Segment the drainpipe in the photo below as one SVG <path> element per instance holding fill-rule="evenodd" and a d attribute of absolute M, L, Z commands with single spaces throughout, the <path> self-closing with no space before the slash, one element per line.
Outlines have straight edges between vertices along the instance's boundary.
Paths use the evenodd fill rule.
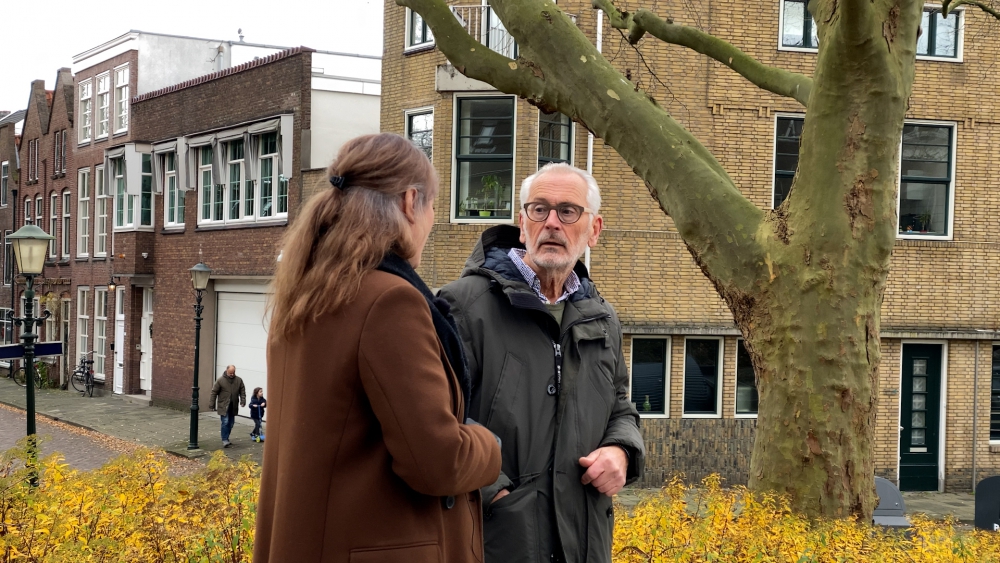
<path fill-rule="evenodd" d="M 603 10 L 597 9 L 597 25 L 596 48 L 601 54 L 603 43 Z M 587 172 L 593 174 L 593 159 L 594 137 L 593 132 L 588 132 L 587 147 Z M 591 250 L 589 247 L 585 250 L 584 261 L 588 273 L 590 272 L 591 262 Z"/>
<path fill-rule="evenodd" d="M 977 415 L 978 397 L 978 371 L 980 342 L 977 338 L 975 348 L 974 371 L 973 417 L 972 436 L 972 490 L 975 494 L 976 486 L 977 469 L 976 460 L 977 438 L 977 423 L 978 419 Z"/>

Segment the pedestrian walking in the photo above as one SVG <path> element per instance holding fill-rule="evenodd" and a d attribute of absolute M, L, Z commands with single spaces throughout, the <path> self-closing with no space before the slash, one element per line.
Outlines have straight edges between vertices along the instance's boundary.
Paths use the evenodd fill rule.
<path fill-rule="evenodd" d="M 267 356 L 271 407 L 259 496 L 253 561 L 262 562 L 328 563 L 349 561 L 467 563 L 483 561 L 482 510 L 478 489 L 497 480 L 501 463 L 499 441 L 486 427 L 464 422 L 468 377 L 460 339 L 446 303 L 436 299 L 415 271 L 434 221 L 434 204 L 439 181 L 427 157 L 414 144 L 396 134 L 362 136 L 346 142 L 328 171 L 331 186 L 309 199 L 285 234 L 273 284 L 272 313 Z"/>
<path fill-rule="evenodd" d="M 229 365 L 224 372 L 222 377 L 217 378 L 212 390 L 209 404 L 209 408 L 214 408 L 220 417 L 222 445 L 225 449 L 231 446 L 230 437 L 239 407 L 246 406 L 246 396 L 244 383 L 236 374 L 236 369 L 234 365 Z"/>
<path fill-rule="evenodd" d="M 252 440 L 258 442 L 262 441 L 261 425 L 264 415 L 266 407 L 266 401 L 263 395 L 263 389 L 257 386 L 253 391 L 249 406 L 250 415 L 255 425 L 251 435 Z"/>

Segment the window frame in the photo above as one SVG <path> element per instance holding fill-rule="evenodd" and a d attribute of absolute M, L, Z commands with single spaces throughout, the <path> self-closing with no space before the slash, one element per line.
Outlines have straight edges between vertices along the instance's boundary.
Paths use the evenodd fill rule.
<path fill-rule="evenodd" d="M 518 215 L 517 167 L 518 159 L 517 143 L 518 125 L 518 97 L 502 93 L 454 93 L 453 106 L 451 157 L 451 190 L 449 206 L 449 220 L 451 224 L 484 224 L 488 225 L 507 224 L 516 224 Z M 479 219 L 458 217 L 459 175 L 459 152 L 460 136 L 457 131 L 460 123 L 461 100 L 476 99 L 488 99 L 490 98 L 506 98 L 513 101 L 513 107 L 511 141 L 511 173 L 512 185 L 511 218 L 504 218 L 490 217 Z"/>
<path fill-rule="evenodd" d="M 60 255 L 62 259 L 67 260 L 70 258 L 71 250 L 71 210 L 72 208 L 71 193 L 69 189 L 65 189 L 61 194 L 62 200 L 62 214 L 61 251 Z"/>
<path fill-rule="evenodd" d="M 10 229 L 4 230 L 4 242 L 3 247 L 4 251 L 3 262 L 3 277 L 1 281 L 3 286 L 11 286 L 13 282 L 14 257 L 12 243 L 9 239 L 9 237 L 14 231 Z"/>
<path fill-rule="evenodd" d="M 630 334 L 631 339 L 629 349 L 630 355 L 628 361 L 628 370 L 629 376 L 628 387 L 629 399 L 632 403 L 633 364 L 634 360 L 635 341 L 640 340 L 664 340 L 666 344 L 665 356 L 664 393 L 663 401 L 664 409 L 664 413 L 645 413 L 637 410 L 640 418 L 661 419 L 670 418 L 671 377 L 672 361 L 672 343 L 673 339 L 672 335 L 648 335 Z"/>
<path fill-rule="evenodd" d="M 91 347 L 90 344 L 92 342 L 88 328 L 90 317 L 88 313 L 90 286 L 78 286 L 77 315 L 77 336 L 76 340 L 77 360 L 77 365 L 83 359 L 84 355 L 91 351 L 85 349 Z"/>
<path fill-rule="evenodd" d="M 916 54 L 916 60 L 958 63 L 964 63 L 964 48 L 965 6 L 953 9 L 950 13 L 948 17 L 955 16 L 957 21 L 956 26 L 956 54 L 954 57 L 935 55 L 928 55 Z M 936 3 L 924 3 L 923 12 L 939 12 L 941 9 L 941 5 Z M 928 44 L 930 47 L 930 38 L 928 35 Z M 926 33 L 931 34 L 930 30 L 925 30 Z"/>
<path fill-rule="evenodd" d="M 0 162 L 0 207 L 7 207 L 8 203 L 9 188 L 10 182 L 10 162 L 5 160 L 5 161 Z"/>
<path fill-rule="evenodd" d="M 113 68 L 114 76 L 113 88 L 114 94 L 113 102 L 114 106 L 112 114 L 114 119 L 112 131 L 114 135 L 125 133 L 129 130 L 130 109 L 129 102 L 130 80 L 130 72 L 129 63 Z M 121 119 L 123 124 L 120 128 L 118 124 Z M 120 76 L 124 79 L 119 83 Z"/>
<path fill-rule="evenodd" d="M 778 177 L 777 160 L 777 152 L 778 124 L 780 119 L 798 119 L 802 120 L 804 125 L 805 114 L 800 113 L 776 112 L 774 116 L 771 156 L 771 181 L 772 179 L 770 208 L 775 209 L 777 177 Z M 800 147 L 801 145 L 801 136 L 800 138 Z M 794 179 L 794 171 L 792 177 Z"/>
<path fill-rule="evenodd" d="M 176 152 L 161 153 L 153 157 L 161 159 L 161 170 L 163 170 L 164 229 L 179 230 L 185 228 L 185 192 L 181 190 L 178 182 L 177 165 L 177 156 Z M 167 168 L 172 158 L 173 168 Z M 170 213 L 174 213 L 174 220 L 170 219 Z M 173 195 L 174 201 L 169 200 Z"/>
<path fill-rule="evenodd" d="M 564 162 L 572 166 L 574 161 L 575 141 L 575 122 L 568 116 L 558 111 L 554 112 L 568 120 L 568 144 L 567 142 L 568 157 L 566 160 L 558 159 L 544 159 L 543 165 L 543 159 L 539 153 L 538 157 L 538 166 L 536 170 L 547 164 L 554 162 Z M 539 133 L 536 137 L 536 152 L 540 152 L 542 143 L 541 132 L 542 117 L 547 114 L 538 109 L 538 119 L 537 128 Z M 549 141 L 553 142 L 562 143 L 562 141 Z M 559 127 L 564 127 L 561 123 Z"/>
<path fill-rule="evenodd" d="M 134 228 L 137 230 L 149 230 L 154 228 L 155 224 L 155 199 L 153 185 L 153 154 L 142 154 L 140 158 L 140 194 L 130 196 L 134 199 L 132 207 L 133 211 Z M 144 199 L 148 197 L 149 207 L 149 223 L 144 222 Z M 145 169 L 148 162 L 148 171 Z"/>
<path fill-rule="evenodd" d="M 818 47 L 807 47 L 785 46 L 783 39 L 784 30 L 785 6 L 786 0 L 779 0 L 779 17 L 777 31 L 777 50 L 784 51 L 810 53 L 818 53 Z M 808 4 L 810 0 L 804 0 L 805 8 L 805 15 L 812 21 L 812 17 L 808 10 Z"/>
<path fill-rule="evenodd" d="M 941 127 L 947 127 L 951 129 L 950 135 L 949 176 L 946 219 L 947 235 L 936 235 L 913 233 L 900 233 L 899 228 L 902 182 L 902 147 L 903 141 L 901 133 L 899 144 L 896 183 L 897 187 L 896 216 L 897 221 L 895 230 L 897 239 L 910 240 L 927 240 L 950 241 L 954 239 L 955 224 L 954 219 L 957 163 L 956 163 L 958 139 L 958 123 L 949 121 L 906 119 L 903 125 L 923 125 Z"/>
<path fill-rule="evenodd" d="M 43 224 L 44 215 L 43 198 L 41 194 L 38 194 L 35 199 L 35 225 L 44 230 L 44 222 Z"/>
<path fill-rule="evenodd" d="M 414 116 L 430 115 L 431 126 L 429 130 L 431 134 L 431 146 L 430 144 L 431 154 L 426 155 L 432 161 L 434 152 L 433 147 L 435 122 L 434 121 L 434 106 L 423 106 L 425 107 L 415 108 L 404 110 L 404 137 L 412 142 L 416 145 L 412 137 L 411 121 Z M 417 145 L 419 149 L 421 145 Z"/>
<path fill-rule="evenodd" d="M 994 367 L 992 364 L 992 355 L 995 348 L 1000 347 L 1000 341 L 993 341 L 990 349 L 991 355 L 990 378 L 990 399 L 989 422 L 987 426 L 987 431 L 988 441 L 990 445 L 1000 445 L 1000 435 L 996 439 L 992 435 L 992 429 L 989 427 L 992 426 L 992 419 L 994 411 L 992 407 L 993 394 L 1000 394 L 1000 391 L 994 390 L 992 380 Z M 999 414 L 1000 414 L 1000 411 L 995 411 Z"/>
<path fill-rule="evenodd" d="M 34 224 L 34 217 L 32 211 L 33 199 L 31 195 L 26 195 L 24 202 L 24 219 L 22 223 L 23 225 Z"/>
<path fill-rule="evenodd" d="M 59 192 L 51 191 L 49 198 L 49 230 L 48 234 L 56 238 L 49 241 L 49 259 L 54 261 L 59 255 L 59 247 L 60 237 L 58 231 L 59 224 L 61 219 L 58 208 L 60 196 Z"/>
<path fill-rule="evenodd" d="M 127 189 L 124 157 L 118 157 L 110 160 L 112 171 L 111 182 L 113 203 L 112 208 L 112 218 L 113 231 L 128 231 L 135 230 L 136 225 L 135 218 L 135 204 L 134 195 L 128 193 Z"/>
<path fill-rule="evenodd" d="M 108 210 L 110 197 L 107 192 L 108 188 L 105 175 L 105 170 L 103 165 L 96 165 L 94 171 L 95 182 L 94 185 L 94 199 L 95 203 L 94 210 L 94 250 L 93 254 L 95 258 L 102 258 L 107 256 L 108 246 L 108 236 L 109 232 L 108 227 Z M 104 251 L 97 250 L 103 245 Z"/>
<path fill-rule="evenodd" d="M 255 220 L 256 213 L 247 217 L 245 213 L 244 202 L 247 191 L 248 176 L 246 172 L 248 147 L 242 137 L 223 143 L 226 157 L 223 174 L 225 178 L 224 184 L 223 223 L 241 223 Z M 236 146 L 241 147 L 240 158 L 233 158 L 233 151 Z M 234 166 L 238 172 L 239 176 L 234 182 L 233 175 Z M 231 217 L 235 209 L 236 217 Z M 236 197 L 234 201 L 234 189 Z"/>
<path fill-rule="evenodd" d="M 719 336 L 708 336 L 690 335 L 684 337 L 684 347 L 683 352 L 684 356 L 683 367 L 681 374 L 682 381 L 681 390 L 681 417 L 692 419 L 721 419 L 723 416 L 723 392 L 725 377 L 724 363 L 725 345 L 725 337 Z M 687 344 L 689 340 L 715 340 L 719 342 L 718 358 L 717 365 L 718 367 L 716 397 L 716 413 L 687 413 L 685 404 L 686 386 L 687 348 Z"/>
<path fill-rule="evenodd" d="M 0 307 L 0 342 L 5 343 L 13 343 L 14 339 L 13 326 L 13 322 L 9 315 L 12 311 L 12 309 L 7 307 Z M 3 360 L 0 364 L 6 367 L 10 367 L 10 360 Z"/>
<path fill-rule="evenodd" d="M 738 383 L 739 371 L 739 351 L 741 342 L 745 347 L 745 339 L 741 337 L 736 339 L 736 343 L 734 353 L 734 389 L 734 395 L 733 410 L 734 418 L 743 419 L 754 419 L 758 418 L 759 410 L 759 389 L 758 392 L 758 411 L 751 413 L 742 413 L 738 411 L 738 391 L 739 387 Z M 756 375 L 755 377 L 755 390 L 757 390 Z M 751 369 L 753 368 L 751 363 Z"/>
<path fill-rule="evenodd" d="M 94 140 L 107 139 L 111 133 L 111 114 L 112 104 L 111 100 L 112 96 L 111 89 L 111 72 L 107 71 L 100 74 L 95 77 L 95 91 L 96 103 L 95 108 L 96 112 Z M 104 88 L 102 91 L 102 80 Z M 102 104 L 102 96 L 104 96 Z"/>
<path fill-rule="evenodd" d="M 80 109 L 80 125 L 77 143 L 82 144 L 92 141 L 93 137 L 93 122 L 92 118 L 93 104 L 93 79 L 87 79 L 79 83 L 78 90 Z"/>
<path fill-rule="evenodd" d="M 89 257 L 90 232 L 91 218 L 90 211 L 91 189 L 89 181 L 90 175 L 90 167 L 78 169 L 77 194 L 77 250 L 76 257 L 83 258 Z"/>
<path fill-rule="evenodd" d="M 93 311 L 94 327 L 93 333 L 91 337 L 93 345 L 94 375 L 94 379 L 98 381 L 106 380 L 107 356 L 104 352 L 107 345 L 107 331 L 108 317 L 107 308 L 108 288 L 94 286 L 94 307 Z M 103 336 L 99 336 L 99 323 L 103 322 Z M 99 315 L 102 294 L 103 296 L 103 316 Z M 98 341 L 99 339 L 103 341 L 99 345 Z M 104 369 L 99 370 L 99 367 Z"/>
<path fill-rule="evenodd" d="M 405 22 L 404 27 L 404 53 L 415 51 L 429 50 L 436 45 L 436 41 L 431 30 L 421 16 L 409 8 L 406 8 Z M 415 15 L 421 18 L 425 32 L 423 41 L 419 43 L 412 43 L 412 34 L 413 20 Z M 427 35 L 430 35 L 430 40 L 426 39 Z"/>
<path fill-rule="evenodd" d="M 58 178 L 61 168 L 62 155 L 61 151 L 63 147 L 61 139 L 63 131 L 59 130 L 54 132 L 53 139 L 53 158 L 52 177 L 53 179 Z"/>

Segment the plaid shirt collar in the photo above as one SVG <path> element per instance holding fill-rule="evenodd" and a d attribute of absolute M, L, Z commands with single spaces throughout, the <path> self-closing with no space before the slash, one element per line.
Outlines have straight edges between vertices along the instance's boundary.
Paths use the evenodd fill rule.
<path fill-rule="evenodd" d="M 539 279 L 533 270 L 525 263 L 523 259 L 526 253 L 524 249 L 513 248 L 508 252 L 508 256 L 517 268 L 526 282 L 540 299 L 544 304 L 551 304 L 546 296 L 542 293 Z M 554 303 L 559 303 L 567 299 L 582 287 L 579 277 L 574 270 L 570 274 L 564 285 L 564 293 Z"/>

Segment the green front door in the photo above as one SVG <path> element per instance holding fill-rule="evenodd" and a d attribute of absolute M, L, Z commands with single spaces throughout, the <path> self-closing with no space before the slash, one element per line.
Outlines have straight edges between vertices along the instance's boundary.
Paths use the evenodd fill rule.
<path fill-rule="evenodd" d="M 941 385 L 942 344 L 902 344 L 902 358 L 900 441 L 900 491 L 938 491 L 939 428 Z"/>

